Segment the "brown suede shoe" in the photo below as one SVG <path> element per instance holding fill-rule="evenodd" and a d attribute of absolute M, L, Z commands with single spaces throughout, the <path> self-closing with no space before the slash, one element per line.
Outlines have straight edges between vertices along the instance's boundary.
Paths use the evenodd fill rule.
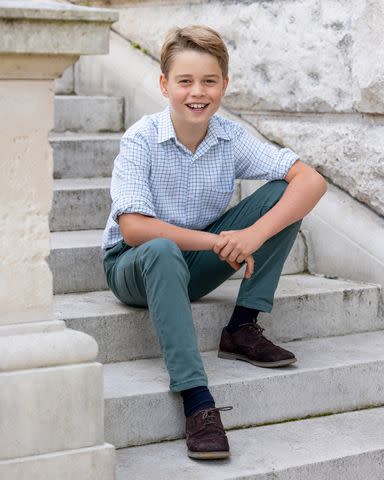
<path fill-rule="evenodd" d="M 236 359 L 246 361 L 260 367 L 277 367 L 289 365 L 297 361 L 293 353 L 280 347 L 275 345 L 270 341 L 264 337 L 262 333 L 264 329 L 255 322 L 242 326 L 239 330 L 232 334 L 227 331 L 225 326 L 222 332 L 219 349 L 218 357 L 228 359 Z"/>
<path fill-rule="evenodd" d="M 186 418 L 186 441 L 188 449 L 188 456 L 192 458 L 209 460 L 212 459 L 221 459 L 230 457 L 228 440 L 222 424 L 219 411 L 223 411 L 232 410 L 233 406 L 203 409 L 198 411 L 191 416 Z"/>

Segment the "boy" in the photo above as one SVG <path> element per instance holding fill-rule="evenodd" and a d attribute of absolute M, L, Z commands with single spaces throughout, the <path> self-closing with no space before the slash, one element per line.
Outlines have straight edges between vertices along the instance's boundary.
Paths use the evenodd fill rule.
<path fill-rule="evenodd" d="M 288 365 L 296 361 L 294 354 L 275 345 L 264 337 L 256 321 L 259 311 L 271 311 L 275 292 L 282 268 L 299 230 L 302 218 L 314 207 L 327 188 L 323 177 L 310 167 L 302 163 L 293 151 L 261 143 L 252 137 L 238 124 L 215 115 L 228 84 L 228 53 L 223 41 L 218 33 L 206 26 L 191 26 L 170 31 L 161 50 L 160 89 L 170 104 L 163 112 L 145 117 L 129 128 L 122 138 L 120 152 L 115 161 L 111 188 L 112 206 L 102 244 L 106 251 L 104 263 L 108 284 L 117 298 L 128 305 L 147 307 L 156 330 L 170 377 L 170 391 L 181 393 L 186 419 L 186 438 L 189 456 L 202 459 L 225 458 L 229 456 L 228 443 L 219 412 L 233 407 L 215 408 L 215 402 L 207 387 L 208 382 L 198 349 L 191 311 L 190 301 L 200 298 L 220 285 L 246 262 L 246 270 L 231 319 L 222 332 L 218 357 L 245 360 L 258 366 L 271 367 Z M 270 182 L 223 214 L 233 194 L 235 178 L 266 178 Z"/>

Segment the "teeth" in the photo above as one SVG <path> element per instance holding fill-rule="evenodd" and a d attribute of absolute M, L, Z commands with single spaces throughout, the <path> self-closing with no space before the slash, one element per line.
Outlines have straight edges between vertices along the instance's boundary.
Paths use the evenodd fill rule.
<path fill-rule="evenodd" d="M 199 109 L 200 108 L 204 108 L 206 104 L 189 104 L 190 107 Z"/>

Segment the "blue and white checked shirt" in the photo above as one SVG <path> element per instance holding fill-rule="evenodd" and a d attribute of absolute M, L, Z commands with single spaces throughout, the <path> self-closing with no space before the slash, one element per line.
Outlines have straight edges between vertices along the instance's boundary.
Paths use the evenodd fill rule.
<path fill-rule="evenodd" d="M 134 212 L 148 215 L 181 227 L 198 230 L 203 229 L 218 218 L 226 209 L 234 191 L 236 178 L 247 179 L 265 179 L 270 180 L 283 179 L 292 165 L 299 157 L 292 150 L 265 144 L 253 137 L 239 124 L 216 114 L 210 120 L 206 137 L 202 141 L 194 154 L 177 140 L 170 115 L 169 106 L 161 112 L 144 117 L 127 130 L 121 140 L 119 155 L 115 158 L 111 187 L 112 206 L 103 237 L 103 249 L 109 248 L 122 239 L 117 219 L 120 214 Z"/>

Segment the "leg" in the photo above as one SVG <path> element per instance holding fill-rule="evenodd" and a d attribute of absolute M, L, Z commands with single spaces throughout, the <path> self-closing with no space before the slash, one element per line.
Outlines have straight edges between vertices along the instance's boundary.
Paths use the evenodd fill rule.
<path fill-rule="evenodd" d="M 233 314 L 229 326 L 223 329 L 219 350 L 219 357 L 245 360 L 262 367 L 275 367 L 289 365 L 297 360 L 293 353 L 275 345 L 263 336 L 263 329 L 256 324 L 258 311 L 271 311 L 275 292 L 283 266 L 299 230 L 300 221 L 289 226 L 271 238 L 258 250 L 253 255 L 255 262 L 255 269 L 251 278 L 242 280 Z M 207 231 L 218 233 L 224 230 L 230 230 L 246 228 L 254 223 L 278 202 L 284 192 L 287 185 L 286 181 L 274 181 L 267 184 L 224 214 L 221 218 L 208 227 Z M 221 262 L 218 257 L 211 252 L 198 252 L 186 257 L 191 264 L 190 295 L 195 298 L 203 296 L 225 280 L 233 271 L 226 262 Z M 200 269 L 204 272 L 201 276 Z M 199 264 L 199 268 L 193 268 Z"/>
<path fill-rule="evenodd" d="M 156 330 L 170 377 L 170 391 L 177 392 L 197 386 L 207 385 L 207 378 L 198 349 L 187 288 L 190 276 L 188 269 L 180 250 L 175 243 L 167 239 L 154 239 L 136 247 L 129 247 L 122 242 L 107 252 L 104 262 L 108 283 L 114 294 L 124 303 L 135 306 L 148 306 L 150 316 Z"/>
<path fill-rule="evenodd" d="M 301 220 L 289 226 L 271 238 L 258 250 L 253 255 L 255 262 L 255 270 L 251 278 L 242 280 L 236 304 L 268 312 L 272 309 L 274 295 L 284 263 L 291 249 L 300 227 Z M 248 227 L 254 223 L 278 202 L 287 187 L 287 183 L 284 180 L 269 182 L 228 211 L 204 230 L 214 233 L 219 233 L 224 230 L 242 229 Z M 216 288 L 235 272 L 226 261 L 221 261 L 213 251 L 189 251 L 183 253 L 190 270 L 191 279 L 189 285 L 189 293 L 191 300 L 200 298 Z"/>
<path fill-rule="evenodd" d="M 148 306 L 150 315 L 156 330 L 170 377 L 170 391 L 192 394 L 194 398 L 187 401 L 190 410 L 195 402 L 198 410 L 186 418 L 186 427 L 188 455 L 192 457 L 209 459 L 214 458 L 226 458 L 229 454 L 228 441 L 221 423 L 219 411 L 224 408 L 214 408 L 214 401 L 206 387 L 207 379 L 198 349 L 187 288 L 190 276 L 187 266 L 178 246 L 169 239 L 155 239 L 133 248 L 121 242 L 106 253 L 104 264 L 108 284 L 114 293 L 122 302 L 136 306 Z"/>

